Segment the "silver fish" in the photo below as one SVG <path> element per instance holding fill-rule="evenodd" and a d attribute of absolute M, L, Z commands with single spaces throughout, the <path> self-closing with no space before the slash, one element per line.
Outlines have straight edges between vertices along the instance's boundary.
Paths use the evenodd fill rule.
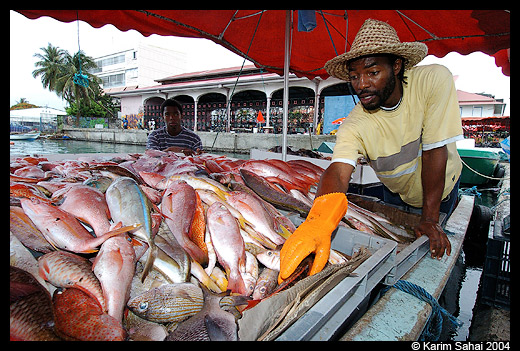
<path fill-rule="evenodd" d="M 252 296 L 254 300 L 260 300 L 266 297 L 276 288 L 279 271 L 270 269 L 266 268 L 260 273 Z"/>
<path fill-rule="evenodd" d="M 122 222 L 123 226 L 130 225 L 136 223 L 142 223 L 141 227 L 135 230 L 130 231 L 131 234 L 145 241 L 149 247 L 149 253 L 141 279 L 143 282 L 153 265 L 153 262 L 157 254 L 157 248 L 153 239 L 152 227 L 151 208 L 150 202 L 139 186 L 137 182 L 131 178 L 125 177 L 119 177 L 109 187 L 106 192 L 106 200 L 114 223 Z"/>

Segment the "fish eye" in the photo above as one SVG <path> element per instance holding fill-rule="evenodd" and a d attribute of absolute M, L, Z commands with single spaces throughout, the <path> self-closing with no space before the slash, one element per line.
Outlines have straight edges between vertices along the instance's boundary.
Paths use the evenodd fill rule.
<path fill-rule="evenodd" d="M 146 310 L 148 306 L 148 302 L 141 302 L 139 305 L 139 310 Z"/>
<path fill-rule="evenodd" d="M 266 253 L 270 256 L 274 255 L 273 254 L 273 252 L 269 251 Z"/>

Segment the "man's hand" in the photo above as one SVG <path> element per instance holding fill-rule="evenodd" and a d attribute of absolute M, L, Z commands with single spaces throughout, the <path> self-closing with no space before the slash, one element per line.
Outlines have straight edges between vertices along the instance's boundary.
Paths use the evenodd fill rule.
<path fill-rule="evenodd" d="M 414 228 L 415 233 L 417 237 L 424 235 L 428 236 L 430 243 L 430 250 L 432 258 L 436 258 L 440 260 L 446 251 L 447 256 L 450 256 L 451 252 L 451 244 L 446 234 L 441 227 L 436 221 L 425 219 L 421 219 L 419 225 Z"/>
<path fill-rule="evenodd" d="M 170 147 L 163 150 L 161 150 L 167 152 L 169 151 L 177 153 L 182 153 L 187 156 L 198 155 L 199 155 L 203 152 L 201 150 L 197 148 L 194 152 L 192 149 L 185 147 L 187 148 L 172 146 Z"/>

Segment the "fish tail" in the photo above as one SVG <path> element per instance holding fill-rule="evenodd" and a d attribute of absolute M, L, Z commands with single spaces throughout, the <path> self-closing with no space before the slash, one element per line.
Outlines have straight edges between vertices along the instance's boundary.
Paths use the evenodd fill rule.
<path fill-rule="evenodd" d="M 144 282 L 145 279 L 148 274 L 152 268 L 156 257 L 158 253 L 158 249 L 154 242 L 150 240 L 149 245 L 149 249 L 150 251 L 146 262 L 144 268 L 142 275 L 141 282 Z"/>
<path fill-rule="evenodd" d="M 238 272 L 234 272 L 232 271 L 228 273 L 228 284 L 227 289 L 230 290 L 235 293 L 239 293 L 239 294 L 243 295 L 247 294 L 246 288 L 242 277 L 240 273 Z"/>

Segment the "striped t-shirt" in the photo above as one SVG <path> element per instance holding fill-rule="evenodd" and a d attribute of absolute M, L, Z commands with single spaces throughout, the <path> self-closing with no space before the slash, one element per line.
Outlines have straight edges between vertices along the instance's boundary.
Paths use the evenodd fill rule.
<path fill-rule="evenodd" d="M 451 192 L 461 173 L 462 165 L 455 142 L 463 138 L 463 133 L 459 107 L 453 76 L 446 67 L 439 65 L 415 66 L 406 72 L 408 84 L 403 84 L 403 94 L 401 103 L 393 111 L 376 110 L 367 112 L 359 102 L 338 129 L 332 162 L 344 162 L 356 167 L 356 161 L 361 155 L 366 158 L 382 183 L 394 193 L 399 193 L 402 200 L 412 206 L 419 207 L 423 206 L 422 171 L 422 152 L 446 145 L 448 153 L 445 176 L 445 186 L 442 197 L 443 199 Z"/>
<path fill-rule="evenodd" d="M 162 127 L 162 128 L 152 131 L 148 137 L 146 148 L 148 149 L 163 150 L 167 148 L 172 146 L 184 148 L 188 148 L 194 151 L 198 149 L 202 150 L 202 143 L 200 137 L 195 133 L 183 127 L 181 131 L 178 135 L 174 136 L 169 135 L 166 130 L 166 126 Z"/>

